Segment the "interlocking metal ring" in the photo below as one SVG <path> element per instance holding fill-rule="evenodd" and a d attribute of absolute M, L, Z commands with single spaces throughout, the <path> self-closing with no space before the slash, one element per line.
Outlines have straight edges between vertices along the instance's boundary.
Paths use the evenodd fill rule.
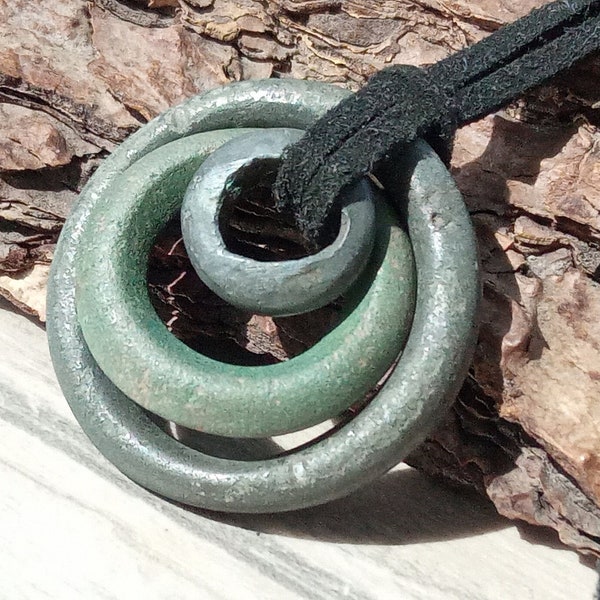
<path fill-rule="evenodd" d="M 289 361 L 273 365 L 255 367 L 226 364 L 193 351 L 170 333 L 151 306 L 146 287 L 146 266 L 151 245 L 162 228 L 181 207 L 186 188 L 198 166 L 213 150 L 218 166 L 221 149 L 228 155 L 227 141 L 242 149 L 246 138 L 252 144 L 255 136 L 242 129 L 201 133 L 164 145 L 141 159 L 119 176 L 91 211 L 82 227 L 77 256 L 77 314 L 87 344 L 104 374 L 131 399 L 164 418 L 193 429 L 221 436 L 265 438 L 304 429 L 335 417 L 365 396 L 380 380 L 403 347 L 412 320 L 415 282 L 412 253 L 407 236 L 394 223 L 394 217 L 379 209 L 379 249 L 368 270 L 349 296 L 341 323 L 313 347 Z M 366 182 L 355 189 L 373 204 L 377 193 Z M 269 131 L 271 136 L 281 136 L 280 128 Z"/>
<path fill-rule="evenodd" d="M 168 435 L 142 408 L 128 398 L 104 375 L 89 352 L 78 323 L 75 300 L 78 273 L 75 266 L 82 228 L 95 203 L 124 170 L 161 145 L 203 131 L 233 127 L 306 127 L 342 99 L 346 92 L 323 84 L 297 81 L 272 80 L 235 84 L 192 99 L 157 118 L 124 143 L 100 168 L 83 192 L 66 225 L 55 253 L 48 293 L 48 329 L 51 352 L 59 381 L 77 419 L 98 449 L 124 473 L 143 486 L 175 500 L 213 510 L 236 512 L 272 512 L 312 506 L 344 495 L 385 473 L 419 443 L 437 422 L 455 396 L 465 376 L 475 342 L 475 320 L 479 291 L 475 240 L 466 209 L 450 175 L 434 152 L 422 141 L 413 145 L 401 156 L 392 158 L 390 171 L 381 173 L 389 200 L 398 203 L 406 215 L 417 271 L 417 303 L 409 337 L 397 366 L 380 392 L 355 418 L 325 437 L 286 454 L 262 460 L 238 460 L 222 458 L 188 447 Z M 401 175 L 410 173 L 408 183 Z"/>
<path fill-rule="evenodd" d="M 342 192 L 339 232 L 334 242 L 315 254 L 294 260 L 280 261 L 258 261 L 240 255 L 229 250 L 220 232 L 220 216 L 225 189 L 232 186 L 235 175 L 261 163 L 278 161 L 286 146 L 299 140 L 304 133 L 298 129 L 272 129 L 241 137 L 223 146 L 206 160 L 195 175 L 187 190 L 182 209 L 182 232 L 190 260 L 201 279 L 211 290 L 234 306 L 254 313 L 281 316 L 305 313 L 319 308 L 333 301 L 348 289 L 362 271 L 371 254 L 375 236 L 374 186 L 365 178 Z"/>

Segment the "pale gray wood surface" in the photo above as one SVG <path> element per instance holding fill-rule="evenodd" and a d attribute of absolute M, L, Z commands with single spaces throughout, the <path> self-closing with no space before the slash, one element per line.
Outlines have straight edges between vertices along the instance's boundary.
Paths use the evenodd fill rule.
<path fill-rule="evenodd" d="M 49 360 L 44 331 L 24 317 L 0 309 L 0 528 L 3 542 L 0 552 L 0 598 L 9 600 L 36 599 L 266 599 L 439 599 L 450 600 L 593 599 L 597 574 L 574 553 L 540 541 L 540 536 L 498 517 L 488 505 L 476 497 L 451 490 L 411 470 L 401 467 L 367 490 L 327 506 L 285 515 L 218 517 L 175 506 L 143 490 L 125 478 L 96 451 L 77 425 L 58 387 Z"/>

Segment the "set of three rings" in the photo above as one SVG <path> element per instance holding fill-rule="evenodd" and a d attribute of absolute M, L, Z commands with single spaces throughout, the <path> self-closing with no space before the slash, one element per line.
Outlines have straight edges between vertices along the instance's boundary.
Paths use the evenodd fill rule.
<path fill-rule="evenodd" d="M 78 421 L 97 448 L 127 476 L 157 493 L 188 504 L 226 512 L 274 512 L 318 504 L 346 494 L 384 473 L 406 455 L 432 428 L 456 394 L 466 372 L 474 344 L 479 287 L 475 243 L 467 211 L 449 173 L 434 152 L 421 140 L 383 165 L 377 175 L 384 184 L 386 200 L 402 212 L 402 227 L 372 184 L 362 180 L 346 192 L 339 234 L 331 246 L 312 256 L 284 263 L 252 262 L 229 251 L 220 236 L 218 216 L 224 188 L 232 184 L 234 174 L 257 160 L 273 160 L 309 126 L 345 96 L 344 90 L 314 82 L 269 80 L 234 84 L 191 99 L 159 116 L 131 137 L 108 158 L 89 181 L 66 224 L 57 248 L 48 291 L 48 331 L 52 358 L 61 387 Z M 193 351 L 173 337 L 151 307 L 146 288 L 147 255 L 159 230 L 181 207 L 183 230 L 189 255 L 202 280 L 223 298 L 248 310 L 275 315 L 303 312 L 324 304 L 349 288 L 347 310 L 340 324 L 311 349 L 290 361 L 265 367 L 242 367 L 221 363 Z M 209 439 L 234 445 L 247 438 L 265 438 L 309 427 L 340 414 L 373 387 L 396 360 L 396 366 L 375 398 L 350 422 L 296 450 L 254 460 L 228 457 L 210 451 Z M 207 441 L 204 449 L 188 446 L 166 434 L 149 412 L 199 432 Z"/>

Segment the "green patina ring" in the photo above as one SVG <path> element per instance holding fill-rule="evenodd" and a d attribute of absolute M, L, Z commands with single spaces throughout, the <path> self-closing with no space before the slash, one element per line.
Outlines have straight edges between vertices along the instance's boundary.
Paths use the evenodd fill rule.
<path fill-rule="evenodd" d="M 236 129 L 197 134 L 172 142 L 143 157 L 117 178 L 87 217 L 77 252 L 77 312 L 80 326 L 91 353 L 106 376 L 130 398 L 157 415 L 186 427 L 221 436 L 265 438 L 304 429 L 335 417 L 363 397 L 383 377 L 403 347 L 414 310 L 415 277 L 410 242 L 386 210 L 379 211 L 378 251 L 368 270 L 351 292 L 341 323 L 313 347 L 290 361 L 268 366 L 238 366 L 213 360 L 189 348 L 170 333 L 149 302 L 146 280 L 148 254 L 158 233 L 179 209 L 191 178 L 208 155 L 229 140 L 245 148 L 236 138 L 248 136 L 248 130 Z M 376 195 L 376 190 L 370 192 L 371 203 Z"/>
<path fill-rule="evenodd" d="M 435 427 L 455 397 L 466 374 L 476 340 L 476 313 L 480 294 L 475 241 L 468 213 L 449 173 L 434 152 L 422 141 L 411 146 L 403 156 L 391 157 L 389 173 L 379 173 L 391 199 L 399 203 L 406 214 L 417 270 L 417 302 L 411 331 L 399 363 L 376 398 L 351 421 L 323 439 L 285 455 L 261 460 L 232 460 L 190 448 L 168 435 L 142 408 L 125 396 L 102 372 L 89 352 L 78 323 L 75 304 L 76 258 L 82 229 L 88 214 L 117 176 L 141 157 L 167 142 L 202 131 L 231 127 L 289 126 L 304 129 L 347 95 L 342 89 L 314 82 L 275 80 L 260 82 L 244 82 L 206 93 L 170 110 L 141 129 L 106 159 L 82 194 L 66 224 L 55 252 L 48 292 L 48 329 L 50 349 L 59 382 L 78 421 L 98 449 L 126 475 L 145 487 L 174 500 L 212 510 L 231 512 L 270 512 L 291 510 L 318 504 L 343 496 L 380 476 L 406 456 Z M 410 174 L 409 181 L 397 179 L 400 172 Z"/>
<path fill-rule="evenodd" d="M 319 308 L 333 301 L 346 291 L 362 272 L 372 252 L 375 235 L 375 210 L 373 196 L 378 192 L 366 177 L 344 190 L 340 199 L 341 209 L 339 232 L 335 240 L 319 252 L 296 260 L 276 261 L 259 261 L 234 253 L 228 249 L 220 231 L 220 216 L 225 190 L 231 190 L 235 175 L 261 163 L 275 169 L 285 147 L 299 140 L 304 134 L 302 130 L 277 128 L 246 135 L 222 146 L 205 161 L 194 176 L 186 192 L 181 213 L 183 239 L 191 261 L 203 282 L 220 297 L 237 307 L 254 313 L 281 316 L 305 313 Z M 411 282 L 407 282 L 406 289 L 414 287 Z"/>

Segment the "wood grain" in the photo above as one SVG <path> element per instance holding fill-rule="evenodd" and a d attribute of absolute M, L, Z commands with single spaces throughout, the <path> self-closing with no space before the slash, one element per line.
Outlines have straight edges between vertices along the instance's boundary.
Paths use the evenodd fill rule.
<path fill-rule="evenodd" d="M 4 542 L 0 551 L 0 598 L 9 600 L 85 598 L 89 600 L 134 598 L 159 599 L 316 599 L 345 598 L 363 600 L 395 598 L 412 599 L 499 600 L 513 598 L 555 600 L 592 598 L 597 579 L 593 570 L 581 563 L 574 553 L 544 542 L 528 529 L 520 529 L 500 516 L 477 496 L 451 490 L 410 469 L 399 467 L 371 488 L 323 507 L 276 516 L 221 516 L 185 509 L 152 495 L 126 479 L 94 449 L 73 418 L 54 378 L 42 328 L 8 310 L 0 310 L 0 527 Z"/>

